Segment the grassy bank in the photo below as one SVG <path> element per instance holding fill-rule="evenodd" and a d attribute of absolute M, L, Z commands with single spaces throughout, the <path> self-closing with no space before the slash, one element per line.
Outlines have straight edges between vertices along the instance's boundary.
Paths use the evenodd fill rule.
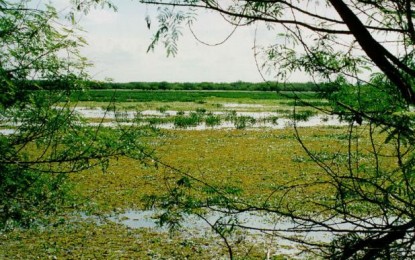
<path fill-rule="evenodd" d="M 227 99 L 233 99 L 264 100 L 281 100 L 289 98 L 313 99 L 317 98 L 317 94 L 310 92 L 302 92 L 294 93 L 288 92 L 284 93 L 270 92 L 260 92 L 224 91 L 145 91 L 123 90 L 90 90 L 86 92 L 76 93 L 72 94 L 72 100 L 77 101 L 87 101 L 110 102 L 148 102 L 152 101 L 169 102 L 203 102 L 212 98 Z"/>
<path fill-rule="evenodd" d="M 204 90 L 212 90 L 255 91 L 315 91 L 324 86 L 324 84 L 318 85 L 311 82 L 303 83 L 286 83 L 268 82 L 252 83 L 238 81 L 240 82 L 224 83 L 202 82 L 189 83 L 189 82 L 133 82 L 124 83 L 110 82 L 87 82 L 88 86 L 93 89 L 109 89 L 154 90 L 195 90 L 199 91 Z"/>

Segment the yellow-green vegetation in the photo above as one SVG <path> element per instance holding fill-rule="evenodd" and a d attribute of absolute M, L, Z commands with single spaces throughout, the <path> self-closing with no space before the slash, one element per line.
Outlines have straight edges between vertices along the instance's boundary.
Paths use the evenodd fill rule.
<path fill-rule="evenodd" d="M 257 203 L 267 200 L 270 205 L 280 204 L 306 212 L 318 211 L 315 201 L 322 202 L 334 195 L 334 188 L 324 181 L 329 179 L 326 173 L 309 158 L 298 141 L 292 128 L 277 130 L 207 130 L 203 131 L 163 130 L 158 136 L 144 137 L 144 142 L 155 149 L 158 160 L 181 171 L 225 191 L 230 187 L 241 190 L 236 196 L 248 203 Z M 171 234 L 145 229 L 133 229 L 108 221 L 101 222 L 64 217 L 60 224 L 30 231 L 18 230 L 2 234 L 0 245 L 0 258 L 17 259 L 51 258 L 90 259 L 94 258 L 109 259 L 211 259 L 226 256 L 226 249 L 219 238 L 212 238 L 195 236 L 190 239 L 183 234 Z M 146 165 L 136 160 L 122 157 L 111 161 L 110 166 L 104 174 L 98 168 L 71 175 L 71 180 L 76 184 L 74 192 L 84 199 L 85 205 L 83 210 L 99 215 L 127 210 L 144 208 L 143 196 L 152 194 L 161 195 L 173 185 L 180 178 L 181 174 L 154 161 Z M 348 143 L 347 129 L 339 127 L 315 127 L 299 129 L 299 134 L 306 145 L 320 158 L 329 164 L 344 165 L 338 171 L 345 170 L 345 166 Z M 265 253 L 260 244 L 252 245 L 245 241 L 236 243 L 236 256 L 255 259 L 264 258 Z M 372 145 L 368 140 L 362 139 L 358 144 L 363 152 Z M 193 191 L 195 196 L 209 196 L 205 193 L 196 194 L 197 188 L 203 186 L 194 181 L 196 189 Z M 394 167 L 392 160 L 383 160 L 383 166 Z M 296 186 L 293 190 L 281 190 L 280 186 Z M 358 156 L 370 161 L 369 153 L 363 153 Z M 366 136 L 367 126 L 362 126 L 360 131 Z M 387 145 L 383 150 L 385 155 L 391 152 Z"/>
<path fill-rule="evenodd" d="M 252 202 L 258 202 L 274 194 L 270 201 L 280 199 L 280 193 L 274 193 L 277 188 L 283 185 L 308 184 L 307 188 L 295 189 L 286 195 L 287 203 L 301 203 L 304 210 L 304 196 L 312 200 L 329 196 L 330 189 L 327 184 L 319 183 L 327 178 L 327 174 L 311 159 L 306 154 L 296 138 L 293 129 L 248 131 L 240 130 L 216 130 L 192 131 L 166 130 L 159 136 L 150 138 L 146 141 L 155 148 L 157 158 L 166 164 L 207 182 L 218 187 L 227 187 L 231 186 L 242 190 L 241 197 Z M 77 186 L 77 193 L 87 197 L 89 202 L 93 204 L 98 211 L 105 212 L 110 212 L 116 209 L 143 208 L 143 203 L 140 199 L 145 195 L 163 192 L 180 174 L 168 168 L 162 166 L 156 167 L 145 165 L 138 161 L 127 158 L 120 158 L 111 162 L 107 172 L 103 174 L 100 169 L 96 169 L 73 175 L 73 179 Z M 345 167 L 348 139 L 344 128 L 315 128 L 300 129 L 300 134 L 305 143 L 319 156 L 329 163 L 339 163 Z M 371 145 L 368 140 L 362 140 L 359 145 L 363 147 Z M 393 166 L 389 161 L 385 160 L 383 164 Z M 337 154 L 335 160 L 332 154 Z"/>
<path fill-rule="evenodd" d="M 245 98 L 226 98 L 210 97 L 202 101 L 186 102 L 179 102 L 181 101 L 171 102 L 154 101 L 144 102 L 118 102 L 116 103 L 96 101 L 80 101 L 72 104 L 79 107 L 100 108 L 106 109 L 106 108 L 115 106 L 117 110 L 130 110 L 134 111 L 153 110 L 194 111 L 198 109 L 205 109 L 208 111 L 225 111 L 234 110 L 242 112 L 281 112 L 279 111 L 291 112 L 294 105 L 294 101 L 280 100 L 257 100 Z M 297 102 L 297 110 L 313 110 L 311 107 L 301 106 L 301 103 Z M 310 99 L 306 101 L 313 104 L 313 102 L 318 102 L 320 106 L 324 101 L 320 99 Z M 245 103 L 249 106 L 244 106 Z"/>
<path fill-rule="evenodd" d="M 84 220 L 82 221 L 75 221 L 54 227 L 50 227 L 40 230 L 22 230 L 0 235 L 0 259 L 217 259 L 226 258 L 227 252 L 218 240 L 213 240 L 202 236 L 189 238 L 191 234 L 173 234 L 165 232 L 158 232 L 147 229 L 129 229 L 122 225 L 107 221 L 98 225 L 93 221 Z M 244 242 L 238 244 L 234 252 L 243 257 L 249 253 L 249 257 L 244 259 L 261 259 L 265 254 L 264 249 L 251 243 Z"/>

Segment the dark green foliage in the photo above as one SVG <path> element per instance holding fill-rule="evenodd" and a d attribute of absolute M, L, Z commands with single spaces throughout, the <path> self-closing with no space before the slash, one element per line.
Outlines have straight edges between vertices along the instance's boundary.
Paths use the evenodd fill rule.
<path fill-rule="evenodd" d="M 85 44 L 84 40 L 76 34 L 77 30 L 73 20 L 68 21 L 69 25 L 65 26 L 65 22 L 59 21 L 59 14 L 52 6 L 39 4 L 35 9 L 29 1 L 14 1 L 10 3 L 0 0 L 0 89 L 2 93 L 0 100 L 0 123 L 16 131 L 8 135 L 0 134 L 0 230 L 17 226 L 28 227 L 33 224 L 40 223 L 49 215 L 73 205 L 69 190 L 68 175 L 96 166 L 106 171 L 110 158 L 125 155 L 139 159 L 143 158 L 142 147 L 138 140 L 142 132 L 138 130 L 129 132 L 124 129 L 114 129 L 110 131 L 100 128 L 89 127 L 68 104 L 70 97 L 78 96 L 87 81 L 87 76 L 84 71 L 88 64 L 80 54 L 78 49 Z"/>
<path fill-rule="evenodd" d="M 206 109 L 204 108 L 197 108 L 196 111 L 196 113 L 203 115 L 206 113 Z"/>
<path fill-rule="evenodd" d="M 296 138 L 308 156 L 295 156 L 291 159 L 301 164 L 311 160 L 317 164 L 322 177 L 315 181 L 307 179 L 284 183 L 281 187 L 288 192 L 281 197 L 272 195 L 259 205 L 225 203 L 221 200 L 211 200 L 208 207 L 240 212 L 251 210 L 288 217 L 296 225 L 292 228 L 275 227 L 273 235 L 279 238 L 300 242 L 301 248 L 317 254 L 303 258 L 342 259 L 411 259 L 415 257 L 413 244 L 415 224 L 414 193 L 415 140 L 414 136 L 415 74 L 414 63 L 415 39 L 413 11 L 415 7 L 415 1 L 345 1 L 339 0 L 317 1 L 231 1 L 224 5 L 220 0 L 201 1 L 174 0 L 170 1 L 150 1 L 154 4 L 171 6 L 171 18 L 178 5 L 186 8 L 178 8 L 177 18 L 183 17 L 183 10 L 187 9 L 189 14 L 195 14 L 198 9 L 209 9 L 222 15 L 224 19 L 234 26 L 258 25 L 263 23 L 275 36 L 271 41 L 254 47 L 257 68 L 264 75 L 289 81 L 298 72 L 304 73 L 313 78 L 328 82 L 311 88 L 330 103 L 312 103 L 294 101 L 295 105 L 313 105 L 330 114 L 338 116 L 350 124 L 344 134 L 336 138 L 347 141 L 344 147 L 339 147 L 339 152 L 332 154 L 323 152 L 325 143 L 315 147 L 302 138 L 301 130 L 295 128 Z M 308 194 L 303 194 L 303 187 L 322 184 L 329 190 L 334 191 L 335 195 L 324 198 L 325 202 L 309 201 L 313 205 L 321 208 L 313 214 L 302 214 L 299 209 L 303 205 L 290 205 L 279 207 L 269 207 L 267 199 L 280 201 L 290 192 L 302 197 L 307 205 Z M 301 236 L 304 230 L 311 233 L 325 231 L 331 235 L 331 244 L 314 242 L 309 235 Z M 294 120 L 307 120 L 313 113 L 309 111 L 293 114 Z M 233 259 L 232 249 L 221 229 L 214 229 L 224 241 L 229 251 L 229 258 Z M 169 28 L 176 29 L 178 24 L 187 22 L 180 20 L 161 31 L 158 37 L 169 36 Z M 227 120 L 243 124 L 244 120 L 230 113 Z M 192 207 L 186 204 L 175 204 L 184 209 Z M 217 189 L 209 189 L 212 194 L 220 195 Z M 193 15 L 188 21 L 190 25 L 194 19 Z M 167 26 L 161 20 L 159 26 Z M 277 85 L 278 90 L 286 89 Z"/>
<path fill-rule="evenodd" d="M 200 113 L 191 112 L 188 116 L 184 115 L 179 115 L 174 118 L 174 126 L 178 128 L 197 127 L 195 126 L 199 125 L 202 119 L 203 115 L 198 114 Z"/>
<path fill-rule="evenodd" d="M 169 106 L 163 106 L 161 108 L 160 106 L 157 110 L 161 113 L 164 113 L 168 110 Z"/>
<path fill-rule="evenodd" d="M 380 124 L 384 124 L 389 121 L 395 121 L 393 118 L 395 117 L 397 112 L 401 112 L 407 110 L 408 106 L 396 90 L 384 76 L 380 75 L 375 75 L 370 83 L 353 85 L 346 82 L 344 78 L 340 77 L 334 82 L 333 81 L 331 91 L 323 92 L 323 97 L 327 98 L 333 108 L 333 112 L 339 115 L 343 119 L 349 121 L 355 121 L 361 124 L 364 118 L 369 118 L 373 123 Z M 397 127 L 402 129 L 402 127 Z"/>
<path fill-rule="evenodd" d="M 53 175 L 31 170 L 30 167 L 17 167 L 13 165 L 2 165 L 0 168 L 0 191 L 2 195 L 0 198 L 0 204 L 2 208 L 0 216 L 0 229 L 11 228 L 15 226 L 29 227 L 37 223 L 41 223 L 42 216 L 48 215 L 57 211 L 64 205 L 72 206 L 70 196 L 70 186 L 67 180 L 67 175 L 63 174 L 57 174 Z"/>
<path fill-rule="evenodd" d="M 0 213 L 0 229 L 9 228 L 20 225 L 26 227 L 40 222 L 43 217 L 60 210 L 64 207 L 72 206 L 68 178 L 68 174 L 78 172 L 96 166 L 105 171 L 108 166 L 109 158 L 124 155 L 142 158 L 140 145 L 137 141 L 143 131 L 137 129 L 131 132 L 113 129 L 101 129 L 101 131 L 82 123 L 82 119 L 67 107 L 53 108 L 49 102 L 55 100 L 55 96 L 43 95 L 46 93 L 37 93 L 30 96 L 31 106 L 17 110 L 6 110 L 4 114 L 6 120 L 15 120 L 23 123 L 17 128 L 15 133 L 7 136 L 0 135 L 0 148 L 2 155 L 0 162 Z"/>
<path fill-rule="evenodd" d="M 278 100 L 287 99 L 287 97 L 292 97 L 296 96 L 305 99 L 316 98 L 316 94 L 306 93 L 308 94 L 299 93 L 295 94 L 289 93 L 281 94 L 277 93 L 257 92 L 235 92 L 233 91 L 225 92 L 193 91 L 123 91 L 101 90 L 91 90 L 83 93 L 74 93 L 71 97 L 72 100 L 87 101 L 114 102 L 148 102 L 152 101 L 171 102 L 200 102 L 205 99 L 213 97 L 222 98 L 239 98 L 271 100 Z"/>
<path fill-rule="evenodd" d="M 308 121 L 308 119 L 316 114 L 317 113 L 310 110 L 305 110 L 303 111 L 298 111 L 295 113 L 291 115 L 291 118 L 296 121 Z"/>
<path fill-rule="evenodd" d="M 86 82 L 91 89 L 115 89 L 138 90 L 214 90 L 221 90 L 244 91 L 293 91 L 306 92 L 319 90 L 322 86 L 310 82 L 304 83 L 286 83 L 268 82 L 252 83 L 237 81 L 239 82 L 225 83 L 204 82 L 196 83 L 192 83 L 184 82 L 186 83 L 154 82 L 131 82 L 127 83 L 105 82 L 95 83 L 97 82 Z"/>
<path fill-rule="evenodd" d="M 233 122 L 237 130 L 238 129 L 244 129 L 248 126 L 255 124 L 256 121 L 255 118 L 247 116 L 236 116 L 238 117 L 234 118 Z"/>
<path fill-rule="evenodd" d="M 54 212 L 68 202 L 68 186 L 65 173 L 70 169 L 77 171 L 89 163 L 86 156 L 91 155 L 89 151 L 79 154 L 83 149 L 74 146 L 79 129 L 70 122 L 79 119 L 66 108 L 57 109 L 53 108 L 55 103 L 68 101 L 68 91 L 78 89 L 85 76 L 82 71 L 87 66 L 77 50 L 85 42 L 71 30 L 55 24 L 59 16 L 52 6 L 44 6 L 40 9 L 33 9 L 28 6 L 26 1 L 16 1 L 12 3 L 0 1 L 0 89 L 3 94 L 0 99 L 0 119 L 2 124 L 16 124 L 15 133 L 10 135 L 0 135 L 0 209 L 0 229 L 10 228 L 18 225 L 26 227 L 37 222 L 44 216 Z M 67 54 L 67 59 L 61 57 L 62 50 Z M 70 148 L 64 150 L 65 144 L 70 144 Z"/>
<path fill-rule="evenodd" d="M 221 117 L 219 115 L 215 115 L 211 113 L 208 113 L 206 116 L 205 120 L 206 126 L 211 127 L 213 127 L 217 125 L 220 125 L 221 121 Z"/>
<path fill-rule="evenodd" d="M 315 107 L 329 106 L 331 104 L 324 100 L 314 101 L 315 100 L 309 101 L 303 98 L 303 100 L 301 101 L 289 100 L 291 101 L 282 102 L 280 103 L 290 106 L 308 107 L 312 106 Z"/>

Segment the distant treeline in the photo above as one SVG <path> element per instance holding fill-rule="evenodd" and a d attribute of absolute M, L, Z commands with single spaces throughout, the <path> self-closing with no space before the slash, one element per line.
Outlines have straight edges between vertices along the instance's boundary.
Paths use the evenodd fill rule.
<path fill-rule="evenodd" d="M 206 99 L 213 98 L 225 98 L 240 99 L 244 98 L 249 99 L 278 100 L 297 97 L 303 99 L 312 99 L 318 96 L 315 92 L 310 92 L 288 93 L 284 94 L 280 93 L 260 92 L 236 91 L 182 91 L 148 90 L 136 91 L 130 90 L 92 90 L 84 92 L 73 92 L 71 96 L 73 101 L 87 101 L 110 102 L 149 102 L 153 101 L 166 102 L 193 102 L 202 103 L 206 102 Z"/>
<path fill-rule="evenodd" d="M 19 81 L 17 85 L 19 85 L 19 90 L 68 90 L 76 88 L 99 90 L 117 89 L 122 90 L 144 90 L 148 91 L 159 90 L 209 91 L 283 91 L 306 92 L 320 92 L 329 89 L 336 89 L 332 84 L 326 83 L 316 84 L 311 82 L 301 83 L 289 83 L 267 82 L 254 83 L 244 82 L 221 83 L 207 82 L 194 83 L 182 82 L 131 82 L 125 83 L 90 81 L 85 81 L 81 82 L 77 81 L 58 80 L 54 81 L 30 80 L 32 81 Z"/>
<path fill-rule="evenodd" d="M 243 91 L 298 91 L 302 92 L 317 91 L 322 87 L 310 82 L 306 83 L 286 83 L 268 82 L 254 83 L 244 82 L 222 83 L 203 82 L 197 83 L 181 83 L 159 82 L 132 82 L 126 83 L 104 82 L 88 82 L 88 87 L 91 89 L 117 89 L 140 90 L 210 90 Z"/>

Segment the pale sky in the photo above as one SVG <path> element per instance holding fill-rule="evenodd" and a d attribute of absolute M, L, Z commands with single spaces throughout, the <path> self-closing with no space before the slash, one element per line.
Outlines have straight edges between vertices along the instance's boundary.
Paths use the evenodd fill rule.
<path fill-rule="evenodd" d="M 80 20 L 81 27 L 87 31 L 85 37 L 90 45 L 83 49 L 83 54 L 95 64 L 94 68 L 90 70 L 92 77 L 99 80 L 110 78 L 117 82 L 146 81 L 193 82 L 233 82 L 237 81 L 258 82 L 263 81 L 256 67 L 253 48 L 254 42 L 255 27 L 239 28 L 228 41 L 219 46 L 212 47 L 201 44 L 192 36 L 189 30 L 185 28 L 179 42 L 179 53 L 174 57 L 167 57 L 165 48 L 160 44 L 153 52 L 146 52 L 156 28 L 156 15 L 155 8 L 146 6 L 133 1 L 117 1 L 118 13 L 110 10 L 93 10 Z M 227 23 L 219 15 L 212 13 L 206 13 L 199 16 L 197 21 L 194 25 L 194 30 L 200 39 L 206 42 L 215 43 L 223 41 L 234 28 Z M 259 39 L 274 37 L 264 28 L 258 28 Z M 151 15 L 153 23 L 152 30 L 148 30 L 145 20 L 147 14 Z M 306 81 L 307 79 L 296 76 L 294 81 Z M 267 80 L 272 80 L 272 76 L 267 76 Z"/>

